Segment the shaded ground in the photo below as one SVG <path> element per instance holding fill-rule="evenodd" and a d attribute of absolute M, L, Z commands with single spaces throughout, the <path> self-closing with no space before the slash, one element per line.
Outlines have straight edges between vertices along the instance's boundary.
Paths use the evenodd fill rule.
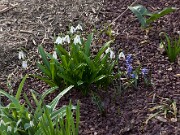
<path fill-rule="evenodd" d="M 163 31 L 171 35 L 177 35 L 177 32 L 180 31 L 180 11 L 178 10 L 174 13 L 164 17 L 152 25 L 153 26 L 149 33 L 145 37 L 145 31 L 141 30 L 138 22 L 132 13 L 128 11 L 120 18 L 115 23 L 113 27 L 114 31 L 118 32 L 115 43 L 112 46 L 117 53 L 120 48 L 127 54 L 130 53 L 136 56 L 143 66 L 148 67 L 152 72 L 153 88 L 145 88 L 144 86 L 140 86 L 138 90 L 129 90 L 114 98 L 115 90 L 116 90 L 113 86 L 101 94 L 104 104 L 105 104 L 106 116 L 102 117 L 90 97 L 85 97 L 73 90 L 71 94 L 65 96 L 62 103 L 67 103 L 71 97 L 75 103 L 76 100 L 80 99 L 81 103 L 81 119 L 80 134 L 85 135 L 91 134 L 92 135 L 141 135 L 176 135 L 180 134 L 180 119 L 179 115 L 180 105 L 180 78 L 175 75 L 180 73 L 180 68 L 177 62 L 171 64 L 168 60 L 166 56 L 160 54 L 157 49 L 160 42 L 159 37 L 159 33 Z M 125 10 L 127 6 L 131 4 L 133 1 L 114 0 L 97 1 L 95 2 L 90 0 L 85 2 L 79 0 L 78 2 L 67 0 L 63 2 L 55 0 L 49 0 L 48 2 L 44 0 L 28 0 L 24 1 L 17 0 L 13 1 L 9 0 L 12 5 L 6 5 L 11 7 L 16 6 L 3 13 L 0 12 L 0 47 L 2 48 L 0 51 L 0 74 L 0 87 L 5 87 L 5 83 L 7 75 L 13 72 L 12 77 L 12 85 L 16 86 L 20 79 L 19 77 L 23 75 L 27 72 L 36 73 L 35 62 L 38 58 L 36 52 L 38 44 L 42 43 L 47 46 L 52 46 L 53 36 L 61 31 L 66 30 L 68 25 L 71 24 L 83 23 L 85 27 L 91 27 L 95 26 L 101 28 L 103 24 L 110 22 Z M 146 126 L 145 122 L 151 112 L 148 109 L 161 104 L 165 97 L 176 101 L 178 110 L 177 121 L 174 122 L 169 119 L 166 123 L 161 119 L 152 119 Z M 138 2 L 148 7 L 149 10 L 154 11 L 169 6 L 180 7 L 180 0 L 169 1 L 163 0 L 140 1 Z M 22 70 L 20 61 L 17 58 L 17 51 L 23 47 L 27 52 L 30 66 L 27 71 Z M 32 79 L 29 79 L 25 89 L 31 88 L 40 89 L 40 91 L 47 87 L 47 86 L 42 83 L 36 82 Z M 54 97 L 54 93 L 49 99 Z"/>

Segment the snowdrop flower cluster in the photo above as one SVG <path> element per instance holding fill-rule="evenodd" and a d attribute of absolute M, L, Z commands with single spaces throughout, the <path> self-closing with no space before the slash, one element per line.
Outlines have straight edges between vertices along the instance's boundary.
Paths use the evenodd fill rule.
<path fill-rule="evenodd" d="M 19 51 L 18 56 L 19 60 L 23 59 L 21 60 L 23 60 L 22 62 L 22 66 L 25 70 L 26 69 L 28 65 L 27 66 L 27 61 L 25 59 L 25 53 L 23 51 Z"/>
<path fill-rule="evenodd" d="M 60 37 L 59 35 L 54 43 L 57 44 L 62 44 L 66 42 L 69 44 L 70 43 L 70 39 L 69 35 L 64 36 L 66 37 Z"/>
<path fill-rule="evenodd" d="M 81 31 L 83 30 L 81 25 L 79 24 L 75 27 L 71 26 L 70 29 L 70 33 L 73 34 L 78 30 L 82 30 Z"/>
<path fill-rule="evenodd" d="M 104 52 L 107 53 L 105 54 L 110 53 L 110 58 L 113 59 L 115 58 L 115 54 L 109 46 L 108 49 Z"/>
<path fill-rule="evenodd" d="M 61 45 L 66 42 L 67 43 L 69 44 L 71 41 L 70 37 L 71 36 L 67 35 L 64 37 L 57 36 L 59 37 L 57 37 L 55 42 L 53 43 L 57 44 L 61 44 Z M 79 24 L 75 27 L 71 26 L 70 29 L 70 33 L 73 34 L 78 30 L 83 30 L 81 25 Z M 78 35 L 76 35 L 74 39 L 74 44 L 76 45 L 77 44 L 81 44 L 80 36 Z"/>

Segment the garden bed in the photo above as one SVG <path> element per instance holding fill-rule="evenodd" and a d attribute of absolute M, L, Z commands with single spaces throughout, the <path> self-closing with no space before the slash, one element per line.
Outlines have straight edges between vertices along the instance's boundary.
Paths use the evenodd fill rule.
<path fill-rule="evenodd" d="M 141 82 L 137 89 L 128 89 L 120 93 L 117 92 L 117 88 L 113 85 L 109 86 L 107 90 L 97 91 L 100 93 L 105 110 L 103 115 L 101 114 L 91 97 L 84 96 L 78 91 L 74 89 L 64 96 L 59 105 L 60 106 L 68 103 L 70 99 L 75 103 L 80 99 L 80 135 L 132 135 L 141 135 L 153 135 L 157 134 L 168 135 L 180 135 L 180 66 L 178 62 L 170 63 L 167 56 L 160 53 L 158 49 L 160 42 L 159 32 L 165 32 L 172 36 L 178 36 L 180 29 L 180 9 L 160 19 L 154 23 L 148 33 L 140 28 L 140 25 L 136 18 L 130 10 L 128 10 L 118 19 L 113 24 L 112 29 L 116 32 L 115 41 L 111 46 L 116 53 L 119 53 L 119 50 L 123 50 L 124 55 L 131 54 L 140 62 L 143 67 L 147 67 L 151 72 L 152 76 L 152 87 L 145 87 Z M 0 6 L 0 19 L 1 23 L 0 28 L 0 47 L 2 48 L 0 51 L 0 74 L 0 88 L 7 91 L 6 80 L 10 73 L 9 80 L 14 90 L 18 86 L 22 76 L 28 73 L 38 73 L 36 63 L 39 59 L 39 55 L 37 53 L 37 48 L 39 44 L 43 44 L 47 51 L 51 52 L 53 48 L 53 36 L 61 32 L 67 30 L 68 25 L 76 25 L 80 22 L 83 26 L 87 33 L 91 32 L 91 28 L 103 29 L 103 27 L 107 22 L 111 22 L 122 13 L 133 1 L 114 0 L 96 1 L 79 2 L 67 1 L 62 2 L 54 1 L 49 1 L 47 2 L 43 0 L 39 1 L 17 1 L 19 0 L 12 1 L 10 0 L 10 3 L 4 3 L 6 7 L 2 7 L 2 9 L 7 8 L 3 13 Z M 161 105 L 166 102 L 166 98 L 176 102 L 178 111 L 177 120 L 160 117 L 150 119 L 148 123 L 145 123 L 151 113 L 149 109 L 157 105 Z M 159 1 L 155 0 L 150 1 L 139 1 L 138 4 L 142 4 L 151 11 L 161 10 L 165 7 L 173 7 L 180 8 L 180 0 L 167 1 L 163 0 Z M 41 92 L 50 87 L 40 81 L 32 78 L 29 78 L 26 82 L 24 89 L 24 91 L 28 93 L 29 89 L 34 89 Z M 18 58 L 18 51 L 23 48 L 26 52 L 28 59 L 28 69 L 24 70 L 21 66 L 21 62 Z M 57 95 L 58 91 L 47 98 L 47 103 Z M 108 40 L 106 35 L 102 35 L 99 37 L 105 40 L 103 42 Z"/>

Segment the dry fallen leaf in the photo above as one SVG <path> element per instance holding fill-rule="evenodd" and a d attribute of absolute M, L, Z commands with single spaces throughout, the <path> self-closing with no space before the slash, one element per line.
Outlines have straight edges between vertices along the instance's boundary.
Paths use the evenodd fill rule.
<path fill-rule="evenodd" d="M 180 77 L 180 74 L 175 74 L 177 75 L 173 75 L 176 77 Z"/>
<path fill-rule="evenodd" d="M 173 122 L 177 122 L 177 118 L 171 118 L 172 123 Z"/>
<path fill-rule="evenodd" d="M 156 116 L 154 117 L 162 122 L 167 122 L 167 119 L 164 118 L 160 116 Z"/>

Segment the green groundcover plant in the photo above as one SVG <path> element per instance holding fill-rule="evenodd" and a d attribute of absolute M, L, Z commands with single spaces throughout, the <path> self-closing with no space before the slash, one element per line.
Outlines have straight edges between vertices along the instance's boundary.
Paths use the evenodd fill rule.
<path fill-rule="evenodd" d="M 57 89 L 59 87 L 53 87 L 42 94 L 40 95 L 34 91 L 31 91 L 32 97 L 33 98 L 36 105 L 32 107 L 31 103 L 26 94 L 24 94 L 25 103 L 20 103 L 20 98 L 23 86 L 27 76 L 25 76 L 20 84 L 16 94 L 15 96 L 11 95 L 6 92 L 2 90 L 0 90 L 0 97 L 4 96 L 9 99 L 9 105 L 4 105 L 1 101 L 0 104 L 0 134 L 3 135 L 78 135 L 79 119 L 79 102 L 77 106 L 78 107 L 72 106 L 71 101 L 68 106 L 64 106 L 58 109 L 56 107 L 61 97 L 70 90 L 73 86 L 70 86 L 62 91 L 62 92 L 55 97 L 53 101 L 48 104 L 47 105 L 43 102 L 45 97 L 50 93 Z M 76 120 L 74 120 L 72 109 L 76 109 Z"/>
<path fill-rule="evenodd" d="M 163 44 L 163 48 L 164 47 L 170 61 L 171 62 L 175 62 L 176 59 L 180 53 L 180 35 L 178 39 L 173 39 L 169 37 L 166 33 L 160 33 L 160 36 L 164 35 L 165 36 L 165 40 L 162 40 L 161 38 L 161 43 Z"/>
<path fill-rule="evenodd" d="M 136 5 L 134 6 L 130 6 L 128 7 L 136 16 L 141 24 L 142 29 L 143 28 L 147 28 L 151 23 L 164 16 L 176 10 L 176 8 L 171 7 L 165 8 L 161 11 L 152 13 L 145 8 L 144 6 L 140 5 Z"/>
<path fill-rule="evenodd" d="M 91 84 L 95 84 L 98 86 L 105 86 L 109 84 L 116 76 L 113 73 L 113 69 L 116 62 L 113 58 L 114 56 L 110 50 L 107 52 L 108 49 L 113 41 L 110 41 L 106 43 L 105 44 L 99 51 L 96 55 L 91 55 L 90 49 L 91 42 L 92 44 L 93 34 L 89 34 L 87 38 L 88 39 L 81 38 L 80 34 L 75 34 L 71 32 L 71 33 L 63 37 L 59 35 L 56 39 L 55 44 L 55 50 L 52 55 L 44 51 L 43 47 L 39 46 L 38 50 L 42 58 L 42 63 L 37 64 L 39 68 L 42 72 L 44 76 L 37 76 L 36 74 L 36 77 L 44 81 L 50 85 L 53 86 L 62 86 L 62 84 L 70 85 L 74 85 L 75 87 L 80 88 L 86 95 L 88 89 Z M 72 31 L 73 27 L 71 27 L 70 31 Z M 66 45 L 64 48 L 64 44 Z"/>

